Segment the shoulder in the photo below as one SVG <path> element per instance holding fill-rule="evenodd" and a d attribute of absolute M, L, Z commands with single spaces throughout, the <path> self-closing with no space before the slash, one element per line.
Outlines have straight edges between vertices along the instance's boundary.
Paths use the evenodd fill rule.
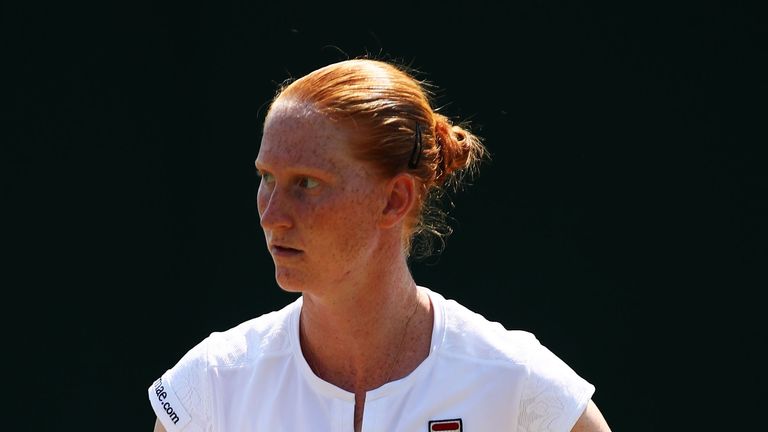
<path fill-rule="evenodd" d="M 212 332 L 196 346 L 190 350 L 182 361 L 191 361 L 207 367 L 236 367 L 253 361 L 263 356 L 283 353 L 290 350 L 290 332 L 292 315 L 300 305 L 300 299 L 283 308 L 246 321 L 234 327 L 221 331 Z"/>
<path fill-rule="evenodd" d="M 489 320 L 484 316 L 471 310 L 454 300 L 448 300 L 438 294 L 436 307 L 442 307 L 445 330 L 443 345 L 443 352 L 449 355 L 462 356 L 478 361 L 491 362 L 525 367 L 531 364 L 539 351 L 544 348 L 532 332 L 521 330 L 510 330 L 506 328 L 499 322 Z"/>
<path fill-rule="evenodd" d="M 188 351 L 180 360 L 149 387 L 149 397 L 157 418 L 162 422 L 166 430 L 178 431 L 190 424 L 186 430 L 209 430 L 213 408 L 213 386 L 217 370 L 247 365 L 257 361 L 263 356 L 290 351 L 290 329 L 293 313 L 301 306 L 298 300 L 279 310 L 254 318 L 224 331 L 212 333 Z"/>
<path fill-rule="evenodd" d="M 503 380 L 510 377 L 514 378 L 516 398 L 510 409 L 519 409 L 519 430 L 538 430 L 542 422 L 550 425 L 550 430 L 570 430 L 586 407 L 595 390 L 594 386 L 582 377 L 564 361 L 539 341 L 533 333 L 521 330 L 509 330 L 499 323 L 491 321 L 456 302 L 437 296 L 438 302 L 443 307 L 445 332 L 441 352 L 443 356 L 461 356 L 466 363 L 487 364 L 495 371 L 493 380 Z"/>

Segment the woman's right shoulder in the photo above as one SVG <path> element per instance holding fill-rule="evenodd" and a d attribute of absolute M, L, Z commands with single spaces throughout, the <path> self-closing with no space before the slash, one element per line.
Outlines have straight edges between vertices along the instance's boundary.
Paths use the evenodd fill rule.
<path fill-rule="evenodd" d="M 203 363 L 208 367 L 237 367 L 255 360 L 263 356 L 281 353 L 290 350 L 291 346 L 290 336 L 293 314 L 297 312 L 297 304 L 293 303 L 279 310 L 267 313 L 243 322 L 226 330 L 212 332 L 188 352 L 187 356 L 197 357 L 197 362 Z"/>

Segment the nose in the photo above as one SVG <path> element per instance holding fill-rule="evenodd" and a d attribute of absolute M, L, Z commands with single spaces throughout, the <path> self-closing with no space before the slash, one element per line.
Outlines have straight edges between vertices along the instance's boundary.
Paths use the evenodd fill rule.
<path fill-rule="evenodd" d="M 259 186 L 257 205 L 258 207 L 262 229 L 267 230 L 283 229 L 292 227 L 292 221 L 289 203 L 285 194 L 276 187 L 265 187 Z"/>

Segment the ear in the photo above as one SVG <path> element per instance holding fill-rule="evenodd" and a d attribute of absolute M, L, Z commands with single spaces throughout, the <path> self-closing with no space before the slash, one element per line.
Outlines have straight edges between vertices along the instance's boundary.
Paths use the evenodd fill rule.
<path fill-rule="evenodd" d="M 384 228 L 391 228 L 395 226 L 407 216 L 416 202 L 417 194 L 416 181 L 412 175 L 402 173 L 397 175 L 388 182 L 386 187 L 387 197 L 386 204 L 381 214 L 380 226 Z"/>

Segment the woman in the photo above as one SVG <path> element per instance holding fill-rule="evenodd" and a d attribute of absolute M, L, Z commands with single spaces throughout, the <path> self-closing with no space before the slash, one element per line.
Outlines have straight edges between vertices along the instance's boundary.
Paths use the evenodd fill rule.
<path fill-rule="evenodd" d="M 478 138 L 431 109 L 426 89 L 408 73 L 393 64 L 369 59 L 355 59 L 325 66 L 281 89 L 268 111 L 256 163 L 261 179 L 257 198 L 260 220 L 275 267 L 275 278 L 282 289 L 303 294 L 295 302 L 278 311 L 250 320 L 228 331 L 210 334 L 149 388 L 149 396 L 157 417 L 155 431 L 387 431 L 496 431 L 608 431 L 607 424 L 590 398 L 595 389 L 525 331 L 508 331 L 413 281 L 407 262 L 414 234 L 434 230 L 427 219 L 429 198 L 473 167 L 485 152 Z"/>

